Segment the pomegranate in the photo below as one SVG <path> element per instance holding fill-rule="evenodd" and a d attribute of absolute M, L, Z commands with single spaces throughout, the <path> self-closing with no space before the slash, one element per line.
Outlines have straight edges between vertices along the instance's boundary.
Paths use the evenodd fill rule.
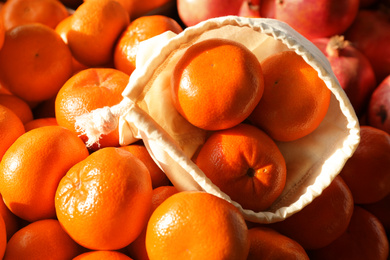
<path fill-rule="evenodd" d="M 370 61 L 374 69 L 378 82 L 381 82 L 384 78 L 390 74 L 390 9 L 380 8 L 382 9 L 366 10 L 360 10 L 354 22 L 346 32 L 345 34 L 345 38 L 353 43 Z"/>
<path fill-rule="evenodd" d="M 224 16 L 229 15 L 238 15 L 239 12 L 244 0 L 177 0 L 177 9 L 179 17 L 183 23 L 187 26 L 192 26 L 197 24 L 202 21 L 212 18 Z"/>
<path fill-rule="evenodd" d="M 354 108 L 356 113 L 360 117 L 365 112 L 371 95 L 377 85 L 377 84 L 373 68 L 367 58 L 358 50 L 350 44 L 350 42 L 344 40 L 344 37 L 336 35 L 330 38 L 319 38 L 312 41 L 324 54 L 330 62 L 332 69 L 342 88 L 343 88 L 351 102 L 351 103 Z"/>
<path fill-rule="evenodd" d="M 373 127 L 378 128 L 390 134 L 390 75 L 383 80 L 375 90 L 372 95 L 369 102 L 367 117 L 368 124 Z"/>
<path fill-rule="evenodd" d="M 260 0 L 245 0 L 242 4 L 242 5 L 238 13 L 239 16 L 254 18 L 259 18 L 260 16 Z"/>
<path fill-rule="evenodd" d="M 260 5 L 260 16 L 266 18 L 275 18 L 275 4 L 276 6 L 275 0 L 261 0 Z"/>
<path fill-rule="evenodd" d="M 360 0 L 307 0 L 303 1 L 291 0 L 276 0 L 275 11 L 275 18 L 279 20 L 284 21 L 305 37 L 309 39 L 328 37 L 338 34 L 343 34 L 345 31 L 352 23 L 356 17 L 359 7 Z"/>

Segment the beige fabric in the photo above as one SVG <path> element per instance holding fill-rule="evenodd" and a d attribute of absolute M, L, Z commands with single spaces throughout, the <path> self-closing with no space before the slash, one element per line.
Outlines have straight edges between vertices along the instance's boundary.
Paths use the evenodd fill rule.
<path fill-rule="evenodd" d="M 111 108 L 112 113 L 119 118 L 120 133 L 122 146 L 142 138 L 153 158 L 179 190 L 203 190 L 230 201 L 239 208 L 248 220 L 263 223 L 269 223 L 279 221 L 297 212 L 309 203 L 323 191 L 340 171 L 346 161 L 353 153 L 360 139 L 358 121 L 350 103 L 335 77 L 325 56 L 310 42 L 284 23 L 270 19 L 257 18 L 255 19 L 230 16 L 208 20 L 190 28 L 177 35 L 169 31 L 142 43 L 137 58 L 137 68 L 131 76 L 127 88 L 123 93 L 124 99 L 121 104 Z M 193 126 L 178 114 L 171 103 L 170 96 L 170 79 L 173 67 L 188 47 L 197 42 L 214 37 L 231 39 L 244 44 L 261 60 L 274 53 L 290 49 L 302 56 L 318 73 L 332 92 L 330 108 L 323 122 L 315 132 L 299 140 L 286 143 L 277 143 L 287 162 L 287 182 L 284 191 L 277 201 L 265 212 L 255 212 L 243 208 L 218 189 L 190 159 L 197 148 L 202 145 L 206 137 L 206 132 Z M 81 122 L 79 127 L 84 128 Z"/>

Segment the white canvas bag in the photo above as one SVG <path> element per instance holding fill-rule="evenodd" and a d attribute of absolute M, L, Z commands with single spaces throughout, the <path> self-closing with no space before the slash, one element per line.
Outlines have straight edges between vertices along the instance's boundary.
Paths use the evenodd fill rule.
<path fill-rule="evenodd" d="M 98 109 L 77 119 L 78 127 L 89 137 L 90 143 L 97 142 L 101 134 L 107 134 L 119 125 L 120 141 L 121 145 L 127 145 L 139 139 L 143 140 L 152 157 L 179 190 L 203 190 L 229 201 L 239 208 L 247 220 L 262 223 L 270 223 L 280 221 L 297 212 L 307 205 L 325 189 L 340 171 L 349 157 L 353 154 L 360 140 L 358 119 L 346 95 L 340 86 L 325 56 L 310 42 L 286 24 L 277 20 L 262 18 L 247 18 L 230 16 L 208 20 L 186 29 L 178 35 L 168 32 L 142 42 L 137 57 L 136 70 L 132 73 L 127 87 L 123 93 L 124 100 L 116 106 Z M 170 83 L 172 71 L 176 63 L 188 47 L 195 43 L 210 38 L 225 38 L 243 43 L 261 61 L 270 55 L 281 51 L 292 50 L 303 57 L 305 61 L 313 67 L 332 93 L 329 111 L 321 124 L 312 134 L 292 142 L 276 142 L 285 158 L 287 166 L 287 181 L 283 192 L 267 211 L 257 212 L 243 208 L 237 202 L 233 201 L 207 178 L 204 174 L 191 160 L 192 155 L 205 142 L 206 132 L 188 123 L 173 107 L 170 96 Z"/>

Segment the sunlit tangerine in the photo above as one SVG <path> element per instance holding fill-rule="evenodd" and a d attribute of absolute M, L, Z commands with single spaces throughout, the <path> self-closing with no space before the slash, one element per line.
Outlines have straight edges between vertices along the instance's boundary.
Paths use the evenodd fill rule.
<path fill-rule="evenodd" d="M 79 245 L 64 231 L 57 219 L 43 219 L 45 220 L 34 221 L 33 223 L 29 223 L 15 233 L 13 237 L 8 242 L 5 255 L 3 259 L 5 260 L 20 259 L 72 259 L 86 250 Z"/>
<path fill-rule="evenodd" d="M 260 211 L 267 209 L 274 202 L 284 189 L 286 178 L 286 165 L 285 160 L 279 149 L 271 138 L 261 130 L 249 124 L 240 124 L 235 127 L 214 132 L 202 147 L 195 161 L 198 166 L 212 182 L 235 201 L 241 204 L 242 208 Z"/>
<path fill-rule="evenodd" d="M 237 208 L 227 201 L 208 193 L 199 191 L 183 191 L 170 196 L 155 209 L 150 218 L 147 226 L 146 235 L 146 249 L 150 260 L 175 259 L 242 260 L 246 260 L 249 250 L 249 246 L 248 231 L 243 216 Z"/>
<path fill-rule="evenodd" d="M 95 250 L 115 250 L 123 248 L 135 240 L 145 226 L 149 217 L 152 197 L 152 187 L 150 175 L 145 165 L 136 157 L 129 152 L 119 148 L 107 147 L 92 153 L 89 157 L 73 166 L 62 179 L 59 183 L 55 198 L 55 203 L 57 218 L 68 234 L 78 243 L 87 248 Z"/>
<path fill-rule="evenodd" d="M 188 48 L 176 65 L 173 72 L 172 81 L 172 100 L 174 105 L 178 112 L 192 124 L 200 128 L 208 130 L 217 130 L 224 129 L 235 126 L 245 120 L 253 110 L 263 95 L 264 82 L 262 70 L 259 62 L 255 55 L 243 45 L 237 42 L 229 40 L 216 38 L 212 38 L 195 44 Z"/>
<path fill-rule="evenodd" d="M 69 130 L 59 126 L 46 126 L 31 130 L 20 136 L 8 149 L 4 155 L 0 163 L 0 190 L 4 201 L 8 208 L 16 215 L 21 218 L 30 222 L 48 218 L 55 218 L 54 196 L 59 182 L 66 173 L 73 165 L 87 157 L 89 153 L 82 140 L 74 133 Z"/>
<path fill-rule="evenodd" d="M 76 128 L 76 117 L 93 110 L 107 106 L 112 106 L 117 104 L 124 98 L 121 94 L 127 85 L 129 78 L 127 74 L 116 69 L 104 68 L 90 68 L 78 72 L 67 80 L 58 93 L 55 100 L 55 115 L 58 125 L 65 127 L 80 135 L 82 139 L 86 142 L 88 139 L 86 135 L 82 135 L 82 132 Z M 119 146 L 119 132 L 116 130 L 106 135 L 103 135 L 99 141 L 99 144 L 95 144 L 91 149 L 96 149 L 111 146 Z"/>
<path fill-rule="evenodd" d="M 32 1 L 20 0 L 7 0 L 1 10 L 1 14 L 3 18 L 5 29 L 7 30 L 19 25 L 31 23 L 40 23 L 48 26 L 53 29 L 55 28 L 58 23 L 69 15 L 68 10 L 62 2 L 58 0 L 36 0 Z"/>
<path fill-rule="evenodd" d="M 328 110 L 331 95 L 331 91 L 327 87 L 322 79 L 318 77 L 318 72 L 311 67 L 301 56 L 292 51 L 285 51 L 270 56 L 261 62 L 264 76 L 264 91 L 263 96 L 250 117 L 251 122 L 261 128 L 271 136 L 274 140 L 283 141 L 292 141 L 308 135 L 316 129 L 323 120 Z"/>
<path fill-rule="evenodd" d="M 47 26 L 37 23 L 17 26 L 7 31 L 5 37 L 4 44 L 0 51 L 0 75 L 1 83 L 12 93 L 26 101 L 33 102 L 40 102 L 51 98 L 56 95 L 59 90 L 72 73 L 72 56 L 70 50 L 55 30 Z"/>
<path fill-rule="evenodd" d="M 115 46 L 114 53 L 114 67 L 130 75 L 136 67 L 136 58 L 140 42 L 158 35 L 167 31 L 171 31 L 177 34 L 183 30 L 175 19 L 162 15 L 151 15 L 140 17 L 132 21 L 122 33 L 119 38 Z"/>
<path fill-rule="evenodd" d="M 120 34 L 128 25 L 130 21 L 128 13 L 119 2 L 112 0 L 89 0 L 83 2 L 75 11 L 71 20 L 71 28 L 67 34 L 68 45 L 71 50 L 74 57 L 81 63 L 93 67 L 106 65 L 112 61 L 112 54 L 114 46 Z"/>

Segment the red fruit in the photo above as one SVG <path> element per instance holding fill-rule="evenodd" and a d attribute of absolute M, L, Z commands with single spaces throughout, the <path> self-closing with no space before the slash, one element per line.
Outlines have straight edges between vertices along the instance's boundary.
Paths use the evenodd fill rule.
<path fill-rule="evenodd" d="M 354 20 L 357 14 L 359 6 L 359 0 L 307 0 L 303 1 L 291 0 L 276 0 L 275 13 L 275 18 L 287 23 L 297 31 L 310 40 L 317 38 L 329 37 L 335 35 L 344 33 Z"/>
<path fill-rule="evenodd" d="M 377 202 L 369 204 L 365 204 L 359 205 L 377 217 L 383 225 L 387 233 L 390 234 L 390 194 L 383 199 Z"/>
<path fill-rule="evenodd" d="M 244 0 L 240 9 L 238 13 L 239 16 L 254 18 L 259 18 L 260 16 L 260 5 L 259 0 Z"/>
<path fill-rule="evenodd" d="M 345 232 L 329 245 L 317 250 L 309 251 L 309 256 L 311 260 L 364 260 L 368 259 L 383 260 L 388 259 L 389 251 L 389 242 L 382 224 L 374 215 L 359 206 L 356 205 L 351 219 L 347 229 Z"/>
<path fill-rule="evenodd" d="M 275 7 L 276 5 L 275 0 L 261 0 L 260 5 L 260 16 L 264 18 L 275 18 Z"/>
<path fill-rule="evenodd" d="M 390 12 L 389 14 L 390 9 L 385 10 L 383 9 L 378 9 L 374 10 L 360 10 L 355 20 L 345 34 L 345 38 L 349 41 L 368 58 L 374 69 L 377 78 L 377 82 L 381 82 L 386 76 L 390 75 Z"/>
<path fill-rule="evenodd" d="M 386 197 L 390 192 L 390 135 L 379 129 L 369 126 L 360 126 L 360 142 L 354 153 L 345 164 L 339 174 L 343 179 L 349 188 L 353 196 L 354 204 L 363 204 L 374 203 Z"/>
<path fill-rule="evenodd" d="M 367 120 L 369 125 L 382 130 L 390 134 L 390 75 L 384 79 L 374 91 L 371 96 L 368 107 Z"/>
<path fill-rule="evenodd" d="M 320 38 L 312 41 L 325 55 L 329 61 L 336 77 L 350 100 L 352 105 L 355 110 L 356 114 L 360 117 L 365 111 L 372 93 L 377 86 L 377 84 L 373 68 L 367 58 L 347 41 L 345 41 L 343 36 L 334 36 L 330 38 Z"/>
<path fill-rule="evenodd" d="M 179 17 L 183 23 L 187 26 L 192 26 L 202 21 L 212 18 L 224 16 L 229 15 L 238 15 L 239 11 L 244 0 L 232 0 L 228 1 L 224 0 L 177 0 L 177 9 Z"/>

